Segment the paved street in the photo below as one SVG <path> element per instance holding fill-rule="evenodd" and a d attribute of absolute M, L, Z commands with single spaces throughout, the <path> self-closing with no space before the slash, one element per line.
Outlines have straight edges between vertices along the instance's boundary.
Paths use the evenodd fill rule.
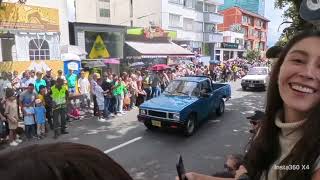
<path fill-rule="evenodd" d="M 195 171 L 208 174 L 211 174 L 218 170 L 222 170 L 225 156 L 230 153 L 242 153 L 247 142 L 249 135 L 248 131 L 249 127 L 248 121 L 245 117 L 251 115 L 255 109 L 263 109 L 265 97 L 265 92 L 244 92 L 241 90 L 240 81 L 232 82 L 232 99 L 226 103 L 226 111 L 224 115 L 218 118 L 214 117 L 210 117 L 208 122 L 203 124 L 194 136 L 187 138 L 180 134 L 174 131 L 159 131 L 152 132 L 146 129 L 143 124 L 138 122 L 136 117 L 138 110 L 131 111 L 124 116 L 110 120 L 106 123 L 101 123 L 94 119 L 85 119 L 70 123 L 68 130 L 71 134 L 62 136 L 58 141 L 67 141 L 81 143 L 91 145 L 104 151 L 124 167 L 136 180 L 145 179 L 147 180 L 152 179 L 166 180 L 173 179 L 176 175 L 175 164 L 179 153 L 183 155 L 186 171 Z M 44 143 L 57 142 L 51 138 L 44 139 L 35 143 Z M 1 151 L 7 151 L 13 148 L 9 147 Z M 19 147 L 24 146 L 29 143 L 25 143 Z"/>

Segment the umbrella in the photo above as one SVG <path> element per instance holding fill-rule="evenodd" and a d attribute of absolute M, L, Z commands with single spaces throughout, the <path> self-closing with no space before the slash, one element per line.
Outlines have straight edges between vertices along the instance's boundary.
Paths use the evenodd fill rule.
<path fill-rule="evenodd" d="M 73 53 L 65 53 L 61 55 L 61 59 L 65 61 L 76 60 L 77 61 L 81 61 L 80 57 L 77 55 Z"/>
<path fill-rule="evenodd" d="M 133 68 L 142 66 L 146 65 L 142 62 L 136 62 L 129 65 L 131 66 L 129 67 Z"/>
<path fill-rule="evenodd" d="M 164 70 L 170 68 L 168 65 L 164 64 L 158 64 L 153 66 L 152 65 L 151 70 L 155 71 L 159 71 Z"/>
<path fill-rule="evenodd" d="M 103 62 L 106 64 L 120 64 L 120 60 L 117 58 L 109 58 L 111 59 L 107 59 Z"/>

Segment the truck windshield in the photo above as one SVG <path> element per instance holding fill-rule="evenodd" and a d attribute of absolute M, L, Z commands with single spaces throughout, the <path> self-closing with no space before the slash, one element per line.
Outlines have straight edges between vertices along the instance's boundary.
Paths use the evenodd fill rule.
<path fill-rule="evenodd" d="M 197 82 L 183 81 L 175 80 L 177 81 L 172 81 L 168 86 L 165 91 L 165 94 L 173 95 L 184 96 L 199 96 L 200 89 Z"/>
<path fill-rule="evenodd" d="M 267 74 L 267 69 L 263 68 L 251 68 L 249 72 L 248 71 L 248 75 L 267 75 L 268 73 Z"/>

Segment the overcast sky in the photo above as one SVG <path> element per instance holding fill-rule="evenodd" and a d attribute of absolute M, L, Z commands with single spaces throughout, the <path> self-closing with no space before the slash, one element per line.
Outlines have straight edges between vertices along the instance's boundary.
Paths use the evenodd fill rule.
<path fill-rule="evenodd" d="M 268 46 L 270 47 L 274 45 L 276 43 L 280 36 L 283 29 L 283 28 L 287 27 L 284 25 L 283 24 L 278 32 L 278 29 L 279 25 L 283 22 L 283 16 L 282 18 L 283 10 L 275 9 L 274 6 L 274 1 L 276 0 L 266 0 L 265 15 L 270 21 L 269 23 L 268 36 Z"/>

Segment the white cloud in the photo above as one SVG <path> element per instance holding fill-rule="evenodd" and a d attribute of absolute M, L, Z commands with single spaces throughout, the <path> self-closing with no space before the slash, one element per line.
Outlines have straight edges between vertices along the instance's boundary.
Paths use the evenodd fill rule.
<path fill-rule="evenodd" d="M 266 0 L 265 12 L 265 16 L 270 20 L 268 30 L 268 45 L 269 47 L 274 45 L 278 40 L 282 32 L 282 30 L 287 26 L 283 25 L 282 25 L 278 32 L 278 28 L 283 21 L 282 13 L 283 15 L 284 10 L 276 9 L 274 6 L 274 4 L 275 0 L 268 0 L 267 2 Z"/>

